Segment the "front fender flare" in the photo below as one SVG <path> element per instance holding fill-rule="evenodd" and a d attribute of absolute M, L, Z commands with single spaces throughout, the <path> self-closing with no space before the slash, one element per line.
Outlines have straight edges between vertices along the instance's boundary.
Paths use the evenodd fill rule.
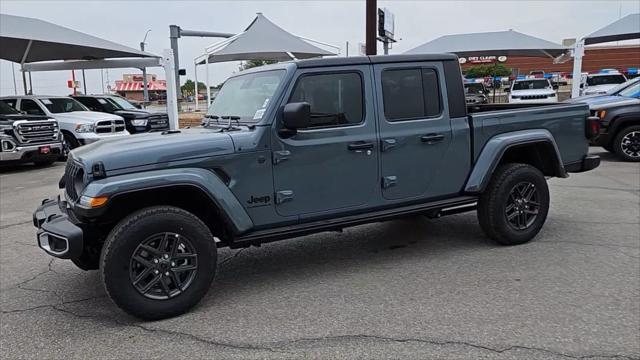
<path fill-rule="evenodd" d="M 106 196 L 111 197 L 123 194 L 157 188 L 163 188 L 175 186 L 194 186 L 206 193 L 219 209 L 235 233 L 243 233 L 253 227 L 253 222 L 245 210 L 232 192 L 216 174 L 210 170 L 198 168 L 177 168 L 173 169 L 158 170 L 114 176 L 90 182 L 81 194 L 92 197 Z"/>
<path fill-rule="evenodd" d="M 542 129 L 509 132 L 497 135 L 493 137 L 486 143 L 474 165 L 473 169 L 465 186 L 465 192 L 474 194 L 481 193 L 486 187 L 492 175 L 506 151 L 510 148 L 517 146 L 541 143 L 552 147 L 555 158 L 556 167 L 555 171 L 557 176 L 562 177 L 568 177 L 563 165 L 562 159 L 553 135 L 548 130 Z"/>

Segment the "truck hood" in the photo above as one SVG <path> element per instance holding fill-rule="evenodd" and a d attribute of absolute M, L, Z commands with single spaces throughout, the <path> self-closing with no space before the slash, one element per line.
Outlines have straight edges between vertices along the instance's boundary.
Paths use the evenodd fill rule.
<path fill-rule="evenodd" d="M 135 119 L 145 118 L 151 115 L 162 115 L 167 113 L 158 112 L 154 112 L 143 110 L 117 110 L 113 112 L 115 113 L 114 114 L 127 118 L 137 118 Z"/>
<path fill-rule="evenodd" d="M 36 121 L 50 120 L 51 118 L 41 115 L 35 115 L 13 114 L 0 114 L 0 124 L 10 125 L 19 120 Z"/>
<path fill-rule="evenodd" d="M 68 121 L 76 123 L 83 123 L 92 124 L 98 121 L 109 120 L 123 120 L 121 116 L 116 115 L 98 112 L 88 111 L 75 111 L 73 112 L 51 114 L 55 119 L 59 121 Z"/>
<path fill-rule="evenodd" d="M 620 84 L 607 84 L 605 85 L 589 86 L 584 89 L 584 93 L 587 95 L 596 94 L 604 94 L 609 90 L 619 85 Z"/>
<path fill-rule="evenodd" d="M 636 104 L 640 104 L 640 100 L 634 98 L 619 96 L 598 96 L 596 97 L 589 97 L 572 99 L 571 102 L 573 103 L 580 102 L 588 104 L 591 110 L 595 110 L 607 108 L 615 106 L 620 106 Z"/>
<path fill-rule="evenodd" d="M 211 129 L 195 128 L 193 129 L 184 129 L 177 133 L 150 133 L 106 139 L 75 149 L 71 152 L 71 157 L 80 161 L 85 167 L 89 167 L 98 161 L 102 162 L 107 172 L 121 169 L 158 164 L 165 166 L 169 163 L 183 160 L 229 154 L 234 151 L 233 141 L 227 133 L 221 133 Z"/>

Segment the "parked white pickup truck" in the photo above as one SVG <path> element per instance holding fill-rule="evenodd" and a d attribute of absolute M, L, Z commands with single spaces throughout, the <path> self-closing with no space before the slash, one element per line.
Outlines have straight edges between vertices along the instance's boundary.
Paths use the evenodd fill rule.
<path fill-rule="evenodd" d="M 0 100 L 18 110 L 30 115 L 41 115 L 57 120 L 61 131 L 67 144 L 71 149 L 103 139 L 129 135 L 125 128 L 125 123 L 122 117 L 111 114 L 90 111 L 83 105 L 72 98 L 61 96 L 39 96 L 27 95 L 23 96 L 3 97 Z"/>
<path fill-rule="evenodd" d="M 520 80 L 516 80 L 512 83 L 511 87 L 506 89 L 509 93 L 508 102 L 511 103 L 553 103 L 557 102 L 556 86 L 552 85 L 548 79 L 522 79 Z"/>
<path fill-rule="evenodd" d="M 608 90 L 609 90 L 627 81 L 626 77 L 622 74 L 617 72 L 606 72 L 604 73 L 590 74 L 586 76 L 583 83 L 581 85 L 581 95 L 597 95 L 606 94 Z"/>

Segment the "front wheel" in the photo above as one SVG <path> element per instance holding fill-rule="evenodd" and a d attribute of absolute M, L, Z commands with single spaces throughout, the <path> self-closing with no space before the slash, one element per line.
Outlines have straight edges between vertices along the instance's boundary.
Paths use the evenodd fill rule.
<path fill-rule="evenodd" d="M 527 164 L 507 164 L 499 167 L 494 173 L 490 182 L 478 201 L 478 219 L 483 230 L 490 238 L 503 245 L 515 245 L 525 243 L 534 238 L 542 227 L 548 214 L 550 198 L 545 176 L 536 168 Z"/>
<path fill-rule="evenodd" d="M 624 160 L 629 161 L 636 162 L 640 161 L 640 126 L 637 125 L 624 128 L 617 134 L 614 140 L 614 150 L 617 155 Z"/>
<path fill-rule="evenodd" d="M 207 226 L 196 216 L 179 208 L 167 206 L 160 206 L 143 209 L 126 217 L 112 230 L 104 244 L 100 260 L 103 282 L 106 290 L 111 299 L 124 311 L 139 318 L 150 320 L 162 319 L 182 314 L 198 303 L 208 290 L 215 274 L 217 250 L 213 235 Z"/>

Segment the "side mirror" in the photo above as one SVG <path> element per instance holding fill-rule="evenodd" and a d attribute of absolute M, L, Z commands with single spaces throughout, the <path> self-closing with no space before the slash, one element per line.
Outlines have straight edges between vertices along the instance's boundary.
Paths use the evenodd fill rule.
<path fill-rule="evenodd" d="M 290 103 L 285 105 L 283 111 L 283 123 L 285 128 L 292 130 L 309 127 L 311 117 L 310 104 L 306 102 L 299 102 L 297 103 Z"/>

